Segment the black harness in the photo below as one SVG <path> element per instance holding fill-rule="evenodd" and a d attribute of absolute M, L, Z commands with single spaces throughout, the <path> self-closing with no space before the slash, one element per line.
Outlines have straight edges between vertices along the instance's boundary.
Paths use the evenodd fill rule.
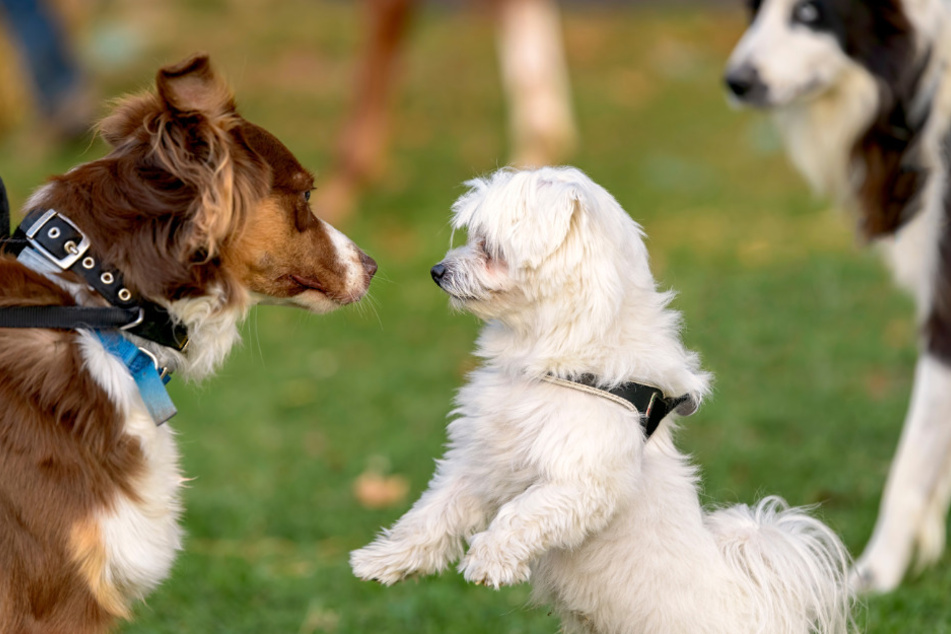
<path fill-rule="evenodd" d="M 65 216 L 53 209 L 37 208 L 28 213 L 13 235 L 9 236 L 10 210 L 5 188 L 0 178 L 0 252 L 20 256 L 25 250 L 29 251 L 28 258 L 55 272 L 68 271 L 75 273 L 110 303 L 111 307 L 46 306 L 0 307 L 0 328 L 32 328 L 121 330 L 183 352 L 189 337 L 184 326 L 174 323 L 167 311 L 160 306 L 137 296 L 124 286 L 122 272 L 104 265 L 92 249 L 88 237 Z"/>
<path fill-rule="evenodd" d="M 688 394 L 677 397 L 666 397 L 661 389 L 649 385 L 633 382 L 624 383 L 610 390 L 599 387 L 596 378 L 592 375 L 587 374 L 572 380 L 561 379 L 550 375 L 543 378 L 547 382 L 581 391 L 610 400 L 639 414 L 641 426 L 646 439 L 650 438 L 665 417 L 682 405 L 693 402 Z M 691 414 L 696 410 L 696 405 L 692 404 L 688 411 L 683 412 L 684 416 Z"/>

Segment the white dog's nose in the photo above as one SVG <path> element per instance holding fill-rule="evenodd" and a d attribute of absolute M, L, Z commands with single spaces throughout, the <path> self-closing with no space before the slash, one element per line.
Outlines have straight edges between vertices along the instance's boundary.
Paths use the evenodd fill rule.
<path fill-rule="evenodd" d="M 440 263 L 432 267 L 431 271 L 431 275 L 434 281 L 439 285 L 447 270 L 447 268 L 444 264 Z"/>

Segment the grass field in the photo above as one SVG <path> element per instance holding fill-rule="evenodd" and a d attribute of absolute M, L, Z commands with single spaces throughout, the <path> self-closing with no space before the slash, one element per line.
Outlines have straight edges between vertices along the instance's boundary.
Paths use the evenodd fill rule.
<path fill-rule="evenodd" d="M 441 448 L 453 393 L 474 363 L 469 353 L 479 324 L 469 316 L 453 314 L 427 272 L 449 246 L 448 209 L 466 179 L 506 163 L 507 146 L 491 24 L 481 16 L 430 9 L 417 23 L 395 109 L 395 132 L 387 172 L 343 229 L 380 262 L 380 274 L 365 305 L 320 318 L 280 308 L 256 308 L 244 328 L 244 343 L 215 378 L 196 386 L 174 381 L 170 389 L 181 414 L 174 420 L 191 483 L 186 492 L 188 541 L 172 577 L 137 612 L 124 634 L 230 633 L 554 633 L 559 626 L 546 609 L 529 606 L 527 585 L 498 592 L 466 585 L 455 572 L 386 589 L 353 579 L 346 557 L 401 514 L 425 486 Z M 647 231 L 656 276 L 681 293 L 675 303 L 687 319 L 686 339 L 717 377 L 715 395 L 696 416 L 685 420 L 679 440 L 704 468 L 704 497 L 711 503 L 745 502 L 775 492 L 796 504 L 821 503 L 821 512 L 857 555 L 871 531 L 880 493 L 907 404 L 915 352 L 911 303 L 894 289 L 874 253 L 855 244 L 848 220 L 813 198 L 787 164 L 766 119 L 728 110 L 719 85 L 721 66 L 744 25 L 739 11 L 714 13 L 697 9 L 574 9 L 565 16 L 565 33 L 582 144 L 573 162 L 610 190 Z M 301 0 L 111 3 L 85 17 L 79 36 L 101 94 L 110 97 L 147 86 L 159 65 L 205 49 L 232 81 L 245 116 L 273 131 L 310 167 L 323 171 L 348 102 L 359 23 L 355 3 Z M 869 600 L 858 613 L 861 625 L 873 633 L 951 633 L 951 564 L 946 556 L 939 566 L 912 579 L 893 595 Z M 33 133 L 19 129 L 0 139 L 0 170 L 17 206 L 46 176 L 103 154 L 100 143 L 61 151 L 33 143 Z M 385 509 L 367 509 L 354 496 L 353 483 L 367 469 L 403 477 L 411 484 L 408 497 Z"/>

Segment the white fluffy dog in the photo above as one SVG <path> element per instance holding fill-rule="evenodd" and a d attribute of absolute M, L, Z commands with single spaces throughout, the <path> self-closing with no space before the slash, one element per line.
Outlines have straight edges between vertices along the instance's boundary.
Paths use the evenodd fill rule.
<path fill-rule="evenodd" d="M 672 295 L 656 290 L 640 228 L 605 190 L 574 168 L 545 168 L 535 171 L 503 171 L 469 182 L 471 189 L 454 204 L 454 227 L 468 229 L 468 244 L 450 251 L 431 273 L 455 305 L 487 320 L 476 352 L 485 361 L 460 391 L 455 417 L 448 427 L 449 448 L 426 492 L 410 511 L 373 543 L 351 554 L 355 575 L 389 585 L 411 575 L 436 573 L 462 556 L 459 568 L 468 581 L 497 588 L 533 579 L 538 600 L 553 602 L 568 633 L 770 633 L 845 632 L 851 623 L 846 550 L 829 527 L 775 498 L 707 513 L 699 506 L 696 471 L 673 444 L 671 423 L 658 424 L 667 413 L 692 414 L 708 390 L 709 376 L 700 370 L 698 357 L 680 343 L 680 315 L 667 307 Z"/>

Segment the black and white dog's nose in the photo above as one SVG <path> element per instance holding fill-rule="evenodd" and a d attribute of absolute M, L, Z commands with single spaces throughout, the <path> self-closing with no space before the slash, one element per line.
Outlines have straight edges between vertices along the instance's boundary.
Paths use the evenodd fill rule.
<path fill-rule="evenodd" d="M 434 281 L 439 284 L 445 275 L 447 270 L 447 268 L 444 264 L 440 263 L 432 267 L 431 271 L 431 275 Z"/>
<path fill-rule="evenodd" d="M 743 64 L 727 71 L 724 80 L 729 92 L 740 101 L 756 105 L 765 105 L 767 89 L 762 81 L 756 68 L 750 64 Z"/>

